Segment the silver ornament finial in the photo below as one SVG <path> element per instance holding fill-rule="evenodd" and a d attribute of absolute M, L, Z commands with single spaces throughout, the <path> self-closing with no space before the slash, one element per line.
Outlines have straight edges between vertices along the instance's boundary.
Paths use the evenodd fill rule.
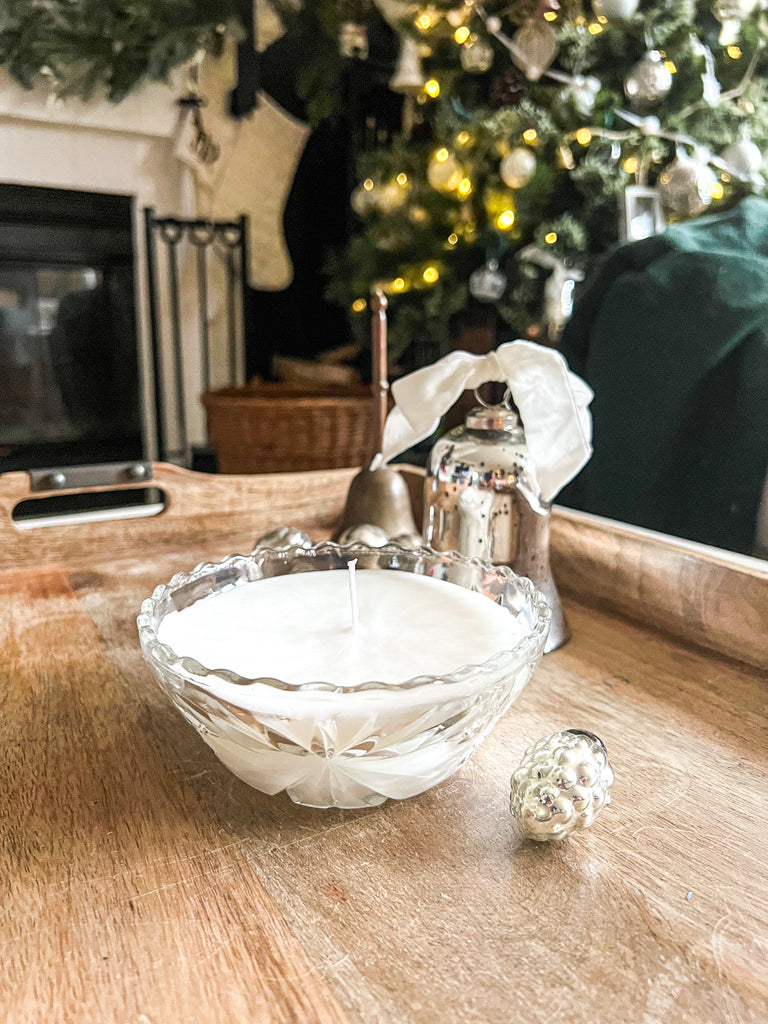
<path fill-rule="evenodd" d="M 590 827 L 601 807 L 610 803 L 610 788 L 614 780 L 614 774 L 608 759 L 605 746 L 599 738 L 586 730 L 570 729 L 543 738 L 527 750 L 518 769 L 512 774 L 510 807 L 525 836 L 536 841 L 562 841 L 576 831 Z"/>

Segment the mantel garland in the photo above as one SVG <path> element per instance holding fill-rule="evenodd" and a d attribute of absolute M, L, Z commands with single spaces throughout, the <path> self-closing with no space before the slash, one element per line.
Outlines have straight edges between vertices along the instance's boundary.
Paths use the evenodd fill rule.
<path fill-rule="evenodd" d="M 146 80 L 165 81 L 172 70 L 202 49 L 218 54 L 227 33 L 240 35 L 235 0 L 222 0 L 214 5 L 207 0 L 4 0 L 0 8 L 0 63 L 24 88 L 44 87 L 54 96 L 88 98 L 102 90 L 112 102 L 119 102 Z"/>

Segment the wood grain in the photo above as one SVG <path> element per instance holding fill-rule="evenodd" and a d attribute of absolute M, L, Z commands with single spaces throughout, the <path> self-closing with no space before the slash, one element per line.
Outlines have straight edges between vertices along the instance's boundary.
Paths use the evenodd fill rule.
<path fill-rule="evenodd" d="M 194 473 L 169 464 L 155 463 L 151 483 L 167 494 L 167 508 L 157 516 L 133 520 L 46 527 L 20 531 L 12 522 L 12 511 L 19 502 L 31 498 L 28 474 L 20 472 L 0 475 L 0 568 L 38 565 L 47 560 L 73 565 L 99 557 L 177 548 L 181 539 L 191 544 L 223 541 L 222 554 L 250 550 L 258 536 L 279 525 L 302 523 L 304 528 L 322 538 L 330 535 L 340 520 L 349 484 L 356 470 L 346 469 L 315 472 L 232 476 Z M 38 495 L 81 493 L 65 489 Z M 123 484 L 119 489 L 130 490 L 147 484 Z"/>
<path fill-rule="evenodd" d="M 560 507 L 552 515 L 551 542 L 552 568 L 559 585 L 593 606 L 605 605 L 657 629 L 768 670 L 768 564 L 755 559 L 735 558 L 714 549 L 698 550 L 686 542 L 598 520 Z"/>
<path fill-rule="evenodd" d="M 52 568 L 0 575 L 0 620 L 2 679 L 0 690 L 0 743 L 6 755 L 0 787 L 2 910 L 3 969 L 0 990 L 3 1022 L 64 1021 L 230 1021 L 343 1023 L 345 1018 L 248 863 L 239 844 L 223 834 L 182 775 L 169 771 L 146 735 L 152 731 L 143 697 L 129 692 L 60 570 Z"/>
<path fill-rule="evenodd" d="M 165 884 L 163 905 L 141 936 L 124 936 L 110 948 L 120 970 L 140 956 L 132 943 L 150 940 L 158 928 L 172 950 L 156 969 L 164 994 L 152 1022 L 176 1020 L 176 956 L 199 960 L 222 915 L 245 931 L 261 916 L 258 904 L 243 897 L 244 871 L 255 874 L 351 1022 L 379 1024 L 507 1024 L 511 1021 L 556 1024 L 764 1022 L 768 995 L 764 967 L 768 946 L 764 808 L 768 799 L 768 735 L 765 678 L 753 669 L 677 643 L 633 622 L 568 601 L 575 639 L 543 660 L 528 688 L 469 763 L 447 782 L 418 798 L 366 811 L 314 811 L 256 793 L 230 775 L 157 690 L 136 647 L 134 618 L 140 599 L 184 562 L 181 552 L 71 573 L 70 582 L 98 632 L 105 659 L 101 670 L 78 688 L 110 683 L 100 701 L 131 726 L 112 727 L 108 751 L 99 752 L 73 708 L 72 731 L 87 740 L 78 754 L 76 779 L 93 778 L 93 790 L 128 791 L 115 807 L 125 824 L 105 840 L 112 875 L 91 863 L 93 849 L 67 849 L 68 866 L 49 869 L 61 888 L 46 890 L 34 913 L 67 950 L 74 918 L 80 943 L 102 941 L 98 923 L 114 896 L 115 874 L 142 882 L 142 892 Z M 613 804 L 589 832 L 557 849 L 523 841 L 508 811 L 508 778 L 528 743 L 556 729 L 579 726 L 596 731 L 606 742 L 617 776 Z M 251 988 L 251 968 L 240 961 L 237 975 L 203 959 L 195 996 L 208 1011 L 220 985 L 231 995 Z M 213 847 L 219 866 L 209 889 L 195 904 L 196 922 L 189 922 L 189 888 L 167 883 L 202 872 Z M 49 671 L 41 657 L 27 677 L 26 687 L 38 690 Z M 147 834 L 147 818 L 159 822 L 150 854 L 134 837 Z M 130 1001 L 135 974 L 125 984 L 113 981 L 112 998 Z M 78 636 L 72 634 L 68 664 L 78 664 Z M 41 956 L 33 946 L 21 975 Z M 196 1019 L 229 1020 L 223 1012 Z M 37 744 L 49 734 L 41 724 Z"/>
<path fill-rule="evenodd" d="M 523 695 L 457 775 L 418 798 L 365 811 L 315 811 L 257 793 L 232 777 L 159 691 L 138 650 L 135 621 L 140 601 L 177 570 L 225 553 L 229 536 L 250 536 L 252 510 L 226 520 L 211 497 L 194 534 L 167 532 L 155 547 L 119 541 L 110 555 L 73 549 L 67 564 L 0 570 L 0 937 L 5 971 L 0 972 L 0 1017 L 9 1024 L 63 1024 L 83 1020 L 122 1024 L 343 1021 L 371 1024 L 617 1024 L 764 1024 L 768 1018 L 768 893 L 765 851 L 768 792 L 768 704 L 765 673 L 670 636 L 648 625 L 641 597 L 656 601 L 667 563 L 654 538 L 643 538 L 643 555 L 618 542 L 611 529 L 559 534 L 557 550 L 582 590 L 565 601 L 575 638 L 542 662 Z M 612 804 L 589 832 L 554 849 L 524 841 L 508 812 L 509 777 L 529 742 L 567 726 L 591 729 L 605 740 L 617 775 Z M 607 576 L 627 582 L 641 573 L 647 583 L 605 598 L 638 612 L 632 619 L 588 602 L 599 599 Z M 277 497 L 278 520 L 307 525 L 304 492 L 295 500 Z M 682 593 L 700 573 L 711 574 L 717 559 L 688 552 Z M 702 594 L 693 586 L 679 614 L 700 613 Z M 338 477 L 320 506 L 330 510 L 340 492 Z"/>

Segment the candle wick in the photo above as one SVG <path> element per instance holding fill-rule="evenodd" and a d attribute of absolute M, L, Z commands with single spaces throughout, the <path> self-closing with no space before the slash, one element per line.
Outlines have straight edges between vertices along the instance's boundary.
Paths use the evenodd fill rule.
<path fill-rule="evenodd" d="M 349 591 L 351 610 L 352 626 L 353 632 L 359 625 L 359 617 L 358 602 L 357 585 L 355 571 L 358 559 L 351 559 L 347 564 L 349 575 Z"/>

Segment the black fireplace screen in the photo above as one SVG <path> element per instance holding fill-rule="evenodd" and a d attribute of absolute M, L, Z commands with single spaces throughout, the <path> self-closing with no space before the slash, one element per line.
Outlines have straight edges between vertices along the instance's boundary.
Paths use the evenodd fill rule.
<path fill-rule="evenodd" d="M 212 388 L 237 384 L 245 378 L 244 337 L 248 315 L 246 302 L 248 217 L 243 216 L 231 222 L 156 216 L 154 210 L 146 208 L 145 219 L 149 296 L 154 362 L 156 424 L 160 459 L 207 470 L 215 464 L 208 444 L 191 438 L 190 413 L 201 412 L 200 395 Z"/>
<path fill-rule="evenodd" d="M 0 471 L 142 458 L 143 452 L 140 391 L 134 301 L 132 203 L 128 197 L 8 185 L 0 186 Z"/>

